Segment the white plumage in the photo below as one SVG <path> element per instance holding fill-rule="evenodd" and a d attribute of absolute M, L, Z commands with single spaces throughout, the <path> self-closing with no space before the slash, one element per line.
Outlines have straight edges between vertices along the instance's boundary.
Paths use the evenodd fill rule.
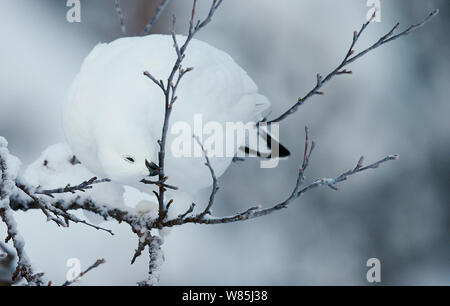
<path fill-rule="evenodd" d="M 148 191 L 153 187 L 138 182 L 149 174 L 145 164 L 146 159 L 158 165 L 158 149 L 157 140 L 160 139 L 164 115 L 164 96 L 160 88 L 142 74 L 147 70 L 158 79 L 166 80 L 176 60 L 172 37 L 164 35 L 150 35 L 145 37 L 122 38 L 107 44 L 98 44 L 86 58 L 70 90 L 64 111 L 64 129 L 68 143 L 79 160 L 91 171 L 100 177 L 108 177 L 114 181 Z M 262 115 L 270 106 L 269 100 L 259 94 L 257 86 L 242 68 L 238 66 L 230 56 L 204 42 L 193 39 L 189 45 L 183 67 L 195 67 L 193 71 L 186 74 L 182 80 L 177 91 L 178 99 L 174 106 L 171 119 L 171 124 L 181 120 L 193 126 L 194 114 L 201 114 L 204 122 L 213 121 L 225 126 L 226 122 L 245 122 L 261 120 Z M 171 142 L 176 136 L 171 134 L 169 126 L 167 145 L 166 174 L 169 178 L 168 183 L 186 191 L 196 191 L 211 184 L 211 178 L 203 158 L 177 158 L 172 155 L 170 148 Z M 210 157 L 217 176 L 221 176 L 231 163 L 232 157 Z M 184 42 L 185 37 L 177 36 L 179 42 Z"/>
<path fill-rule="evenodd" d="M 68 184 L 74 186 L 95 176 L 83 165 L 74 161 L 73 154 L 67 144 L 60 143 L 52 145 L 45 149 L 37 159 L 26 168 L 23 177 L 30 185 L 44 189 L 48 189 L 61 188 Z M 121 185 L 112 183 L 106 184 L 98 184 L 92 189 L 87 189 L 84 193 L 80 193 L 83 197 L 90 198 L 100 204 L 123 209 L 125 204 L 123 198 L 124 189 Z M 53 196 L 59 200 L 69 200 L 73 197 L 70 193 L 60 193 Z"/>

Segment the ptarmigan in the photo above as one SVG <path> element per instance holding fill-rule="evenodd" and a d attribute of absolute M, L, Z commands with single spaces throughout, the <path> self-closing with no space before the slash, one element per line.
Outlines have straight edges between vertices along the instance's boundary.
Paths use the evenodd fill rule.
<path fill-rule="evenodd" d="M 107 44 L 98 44 L 86 58 L 70 89 L 64 110 L 64 130 L 68 143 L 78 159 L 92 172 L 99 176 L 148 192 L 156 186 L 139 183 L 142 178 L 148 177 L 149 172 L 145 164 L 145 160 L 158 164 L 158 147 L 157 140 L 160 139 L 164 115 L 164 96 L 160 88 L 142 73 L 147 70 L 158 79 L 166 80 L 174 65 L 176 58 L 172 37 L 167 35 L 150 35 L 143 37 L 122 38 Z M 211 184 L 211 176 L 202 156 L 190 157 L 178 157 L 171 151 L 171 143 L 178 135 L 173 134 L 172 126 L 178 122 L 187 123 L 190 127 L 194 127 L 194 118 L 201 116 L 202 123 L 213 122 L 220 124 L 225 129 L 226 122 L 241 122 L 245 123 L 259 121 L 270 106 L 268 99 L 259 93 L 256 85 L 243 69 L 227 54 L 202 41 L 193 39 L 187 49 L 183 67 L 194 67 L 194 70 L 186 74 L 180 84 L 176 93 L 178 98 L 173 108 L 167 141 L 166 166 L 165 173 L 169 178 L 167 183 L 179 187 L 181 191 L 194 192 Z M 221 176 L 230 164 L 233 156 L 210 156 L 217 177 Z M 245 140 L 241 138 L 237 140 L 236 152 Z M 281 157 L 290 153 L 281 146 Z M 186 39 L 182 36 L 177 36 L 177 40 L 181 43 Z M 199 145 L 193 140 L 193 145 Z"/>

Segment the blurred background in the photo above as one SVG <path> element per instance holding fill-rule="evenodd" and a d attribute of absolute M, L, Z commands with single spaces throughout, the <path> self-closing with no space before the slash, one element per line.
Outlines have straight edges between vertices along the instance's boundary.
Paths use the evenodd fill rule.
<path fill-rule="evenodd" d="M 165 261 L 161 274 L 161 285 L 366 285 L 367 259 L 375 257 L 381 261 L 381 279 L 383 285 L 450 285 L 450 106 L 448 102 L 450 74 L 450 2 L 445 0 L 381 0 L 381 22 L 371 25 L 355 49 L 361 50 L 386 33 L 399 20 L 401 29 L 421 20 L 434 9 L 440 8 L 440 15 L 419 31 L 374 51 L 349 67 L 354 74 L 338 77 L 324 87 L 325 95 L 314 97 L 295 114 L 281 124 L 281 141 L 292 150 L 292 157 L 273 169 L 260 169 L 258 160 L 249 160 L 232 166 L 219 181 L 221 187 L 215 207 L 215 215 L 225 215 L 240 211 L 254 204 L 268 206 L 287 197 L 293 188 L 302 154 L 305 124 L 318 144 L 307 174 L 309 180 L 337 175 L 354 166 L 362 154 L 368 163 L 394 153 L 400 154 L 400 160 L 353 177 L 340 185 L 340 192 L 320 188 L 308 193 L 289 208 L 270 216 L 241 223 L 211 226 L 189 225 L 173 229 L 164 242 Z M 2 45 L 0 51 L 0 134 L 8 139 L 10 151 L 28 165 L 49 145 L 63 141 L 60 110 L 65 94 L 83 59 L 97 43 L 111 41 L 122 36 L 113 0 L 81 1 L 81 23 L 67 23 L 65 1 L 3 0 L 0 14 Z M 365 21 L 369 8 L 364 0 L 335 1 L 331 0 L 225 0 L 211 24 L 197 37 L 230 54 L 250 75 L 273 104 L 273 116 L 278 115 L 314 86 L 316 73 L 326 74 L 337 66 L 347 51 L 354 31 Z M 78 258 L 85 269 L 98 258 L 105 258 L 107 263 L 84 277 L 79 285 L 133 285 L 147 276 L 147 256 L 143 256 L 131 267 L 130 260 L 138 242 L 128 226 L 109 222 L 103 225 L 117 233 L 114 237 L 77 224 L 66 230 L 46 222 L 41 212 L 16 212 L 18 226 L 27 243 L 26 248 L 35 265 L 55 284 L 63 282 L 69 269 L 66 265 L 68 258 Z M 128 0 L 121 3 L 129 36 L 138 34 L 152 16 L 159 1 Z M 172 0 L 153 29 L 153 33 L 168 33 L 171 15 L 176 13 L 178 33 L 185 33 L 192 1 Z M 8 280 L 10 255 L 0 256 L 0 282 Z M 198 14 L 203 16 L 209 7 L 210 1 L 200 0 Z M 0 238 L 5 236 L 4 226 L 0 224 Z"/>

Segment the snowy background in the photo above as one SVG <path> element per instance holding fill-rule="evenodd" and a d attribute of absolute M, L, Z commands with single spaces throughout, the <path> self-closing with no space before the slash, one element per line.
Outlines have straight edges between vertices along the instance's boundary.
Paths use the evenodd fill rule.
<path fill-rule="evenodd" d="M 450 136 L 450 106 L 448 102 L 450 73 L 450 3 L 445 0 L 381 0 L 382 22 L 371 25 L 359 44 L 359 50 L 383 35 L 398 21 L 405 27 L 418 21 L 437 7 L 442 13 L 422 30 L 371 53 L 350 67 L 355 74 L 337 78 L 325 87 L 325 97 L 315 97 L 281 125 L 281 140 L 294 154 L 275 169 L 261 170 L 256 159 L 232 166 L 221 179 L 215 214 L 222 215 L 238 211 L 257 203 L 267 206 L 287 196 L 295 181 L 303 144 L 303 128 L 307 124 L 318 145 L 308 172 L 309 179 L 335 175 L 353 166 L 362 153 L 371 162 L 392 153 L 400 154 L 401 160 L 352 178 L 341 186 L 340 193 L 326 189 L 310 192 L 289 209 L 267 217 L 236 224 L 209 226 L 191 225 L 173 229 L 164 244 L 165 258 L 161 280 L 162 285 L 341 285 L 366 284 L 366 260 L 375 257 L 381 259 L 383 284 L 450 284 Z M 83 59 L 98 42 L 108 42 L 122 36 L 112 0 L 82 1 L 81 23 L 70 24 L 66 20 L 65 1 L 3 0 L 0 14 L 2 45 L 0 52 L 0 134 L 9 140 L 11 152 L 28 165 L 49 145 L 63 141 L 60 111 L 64 96 Z M 365 21 L 368 8 L 363 0 L 334 1 L 330 0 L 225 0 L 212 23 L 198 37 L 227 52 L 246 70 L 273 104 L 273 115 L 277 115 L 313 87 L 317 71 L 324 74 L 335 67 L 348 49 L 353 32 Z M 130 261 L 137 243 L 128 226 L 110 222 L 104 225 L 117 233 L 114 237 L 75 223 L 67 230 L 46 222 L 41 212 L 17 213 L 19 228 L 27 243 L 27 251 L 35 264 L 56 284 L 65 281 L 67 259 L 78 258 L 84 268 L 103 256 L 108 262 L 83 278 L 80 284 L 132 285 L 147 276 L 147 256 L 143 256 L 131 267 Z M 156 1 L 129 0 L 122 5 L 130 35 L 137 34 L 153 14 Z M 190 13 L 191 1 L 173 0 L 153 30 L 159 33 L 168 33 L 171 13 L 177 14 L 179 33 L 184 30 Z M 199 15 L 209 7 L 209 1 L 201 0 Z M 4 237 L 4 227 L 0 224 L 0 237 Z"/>

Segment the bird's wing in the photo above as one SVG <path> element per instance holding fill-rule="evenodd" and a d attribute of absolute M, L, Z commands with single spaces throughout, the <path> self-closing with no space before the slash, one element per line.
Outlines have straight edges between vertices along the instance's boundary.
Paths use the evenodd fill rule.
<path fill-rule="evenodd" d="M 258 93 L 258 87 L 243 69 L 226 53 L 209 45 L 203 41 L 193 40 L 191 47 L 187 52 L 185 61 L 187 65 L 195 68 L 186 78 L 180 86 L 179 93 L 179 98 L 183 100 L 183 93 L 186 92 L 185 96 L 197 101 L 187 101 L 199 107 L 205 116 L 210 115 L 217 120 L 221 118 L 225 121 L 241 121 L 245 122 L 261 119 L 261 115 L 270 107 L 270 102 L 263 96 Z"/>

